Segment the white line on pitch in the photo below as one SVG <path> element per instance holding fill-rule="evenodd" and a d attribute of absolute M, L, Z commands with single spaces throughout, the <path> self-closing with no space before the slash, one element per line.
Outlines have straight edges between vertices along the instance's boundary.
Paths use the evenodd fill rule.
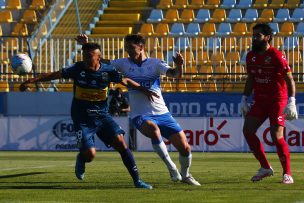
<path fill-rule="evenodd" d="M 13 170 L 28 169 L 32 169 L 43 168 L 58 167 L 55 165 L 48 165 L 44 166 L 39 166 L 27 167 L 13 168 L 8 168 L 0 169 L 0 171 L 8 171 Z"/>

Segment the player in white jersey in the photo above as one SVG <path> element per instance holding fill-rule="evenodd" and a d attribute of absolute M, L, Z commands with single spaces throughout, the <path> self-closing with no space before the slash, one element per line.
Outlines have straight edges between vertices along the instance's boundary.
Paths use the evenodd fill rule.
<path fill-rule="evenodd" d="M 165 163 L 169 171 L 172 181 L 180 181 L 192 185 L 200 186 L 200 183 L 193 178 L 189 172 L 192 160 L 191 148 L 187 141 L 184 131 L 172 116 L 168 110 L 161 94 L 160 81 L 160 76 L 164 75 L 177 78 L 181 77 L 184 60 L 181 54 L 177 53 L 173 60 L 176 64 L 176 68 L 171 67 L 163 61 L 155 58 L 148 58 L 145 53 L 145 41 L 143 37 L 139 35 L 127 35 L 125 38 L 125 48 L 130 58 L 123 58 L 110 61 L 105 60 L 102 62 L 107 62 L 111 64 L 126 77 L 131 79 L 139 83 L 143 86 L 158 94 L 159 97 L 155 97 L 154 101 L 150 101 L 140 92 L 129 88 L 129 101 L 131 108 L 131 119 L 138 130 L 143 134 L 151 139 L 153 148 Z M 179 152 L 179 159 L 181 166 L 180 174 L 176 166 L 169 156 L 167 149 L 162 139 L 162 136 L 169 140 Z M 87 36 L 83 35 L 79 35 L 76 40 L 81 44 L 88 42 Z"/>

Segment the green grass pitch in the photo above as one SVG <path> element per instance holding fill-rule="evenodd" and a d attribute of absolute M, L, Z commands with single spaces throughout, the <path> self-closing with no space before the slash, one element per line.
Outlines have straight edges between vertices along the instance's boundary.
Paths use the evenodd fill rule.
<path fill-rule="evenodd" d="M 193 153 L 192 174 L 203 186 L 197 187 L 171 182 L 165 166 L 154 152 L 134 152 L 142 179 L 153 185 L 154 190 L 134 189 L 131 179 L 121 161 L 118 153 L 112 152 L 98 152 L 95 160 L 91 163 L 87 164 L 85 181 L 78 181 L 74 175 L 74 165 L 76 152 L 13 152 L 1 151 L 0 156 L 0 202 L 44 202 L 48 203 L 59 202 L 132 202 L 205 202 L 240 203 L 249 202 L 304 203 L 304 155 L 300 153 L 291 153 L 291 160 L 293 175 L 295 181 L 293 185 L 281 185 L 281 167 L 276 153 L 269 153 L 268 157 L 275 171 L 275 175 L 257 183 L 250 182 L 251 176 L 255 174 L 259 166 L 251 153 L 205 153 L 199 152 Z M 170 153 L 175 162 L 178 166 L 178 153 Z"/>

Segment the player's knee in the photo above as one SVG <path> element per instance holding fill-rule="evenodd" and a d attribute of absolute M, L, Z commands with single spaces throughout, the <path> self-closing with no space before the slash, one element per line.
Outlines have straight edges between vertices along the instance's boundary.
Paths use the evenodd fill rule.
<path fill-rule="evenodd" d="M 121 135 L 117 137 L 118 138 L 114 140 L 111 145 L 115 150 L 119 151 L 119 152 L 127 149 L 128 147 L 122 135 Z"/>
<path fill-rule="evenodd" d="M 96 155 L 96 151 L 94 150 L 90 150 L 88 151 L 84 154 L 85 163 L 86 162 L 90 162 L 94 160 L 92 159 L 94 159 Z"/>

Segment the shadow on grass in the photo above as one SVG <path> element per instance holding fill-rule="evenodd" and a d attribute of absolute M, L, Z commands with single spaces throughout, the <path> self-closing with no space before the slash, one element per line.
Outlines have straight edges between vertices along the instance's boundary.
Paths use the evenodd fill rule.
<path fill-rule="evenodd" d="M 0 179 L 8 178 L 12 178 L 26 176 L 35 175 L 40 174 L 44 174 L 48 172 L 32 172 L 30 173 L 22 173 L 16 174 L 6 175 L 0 176 Z"/>

